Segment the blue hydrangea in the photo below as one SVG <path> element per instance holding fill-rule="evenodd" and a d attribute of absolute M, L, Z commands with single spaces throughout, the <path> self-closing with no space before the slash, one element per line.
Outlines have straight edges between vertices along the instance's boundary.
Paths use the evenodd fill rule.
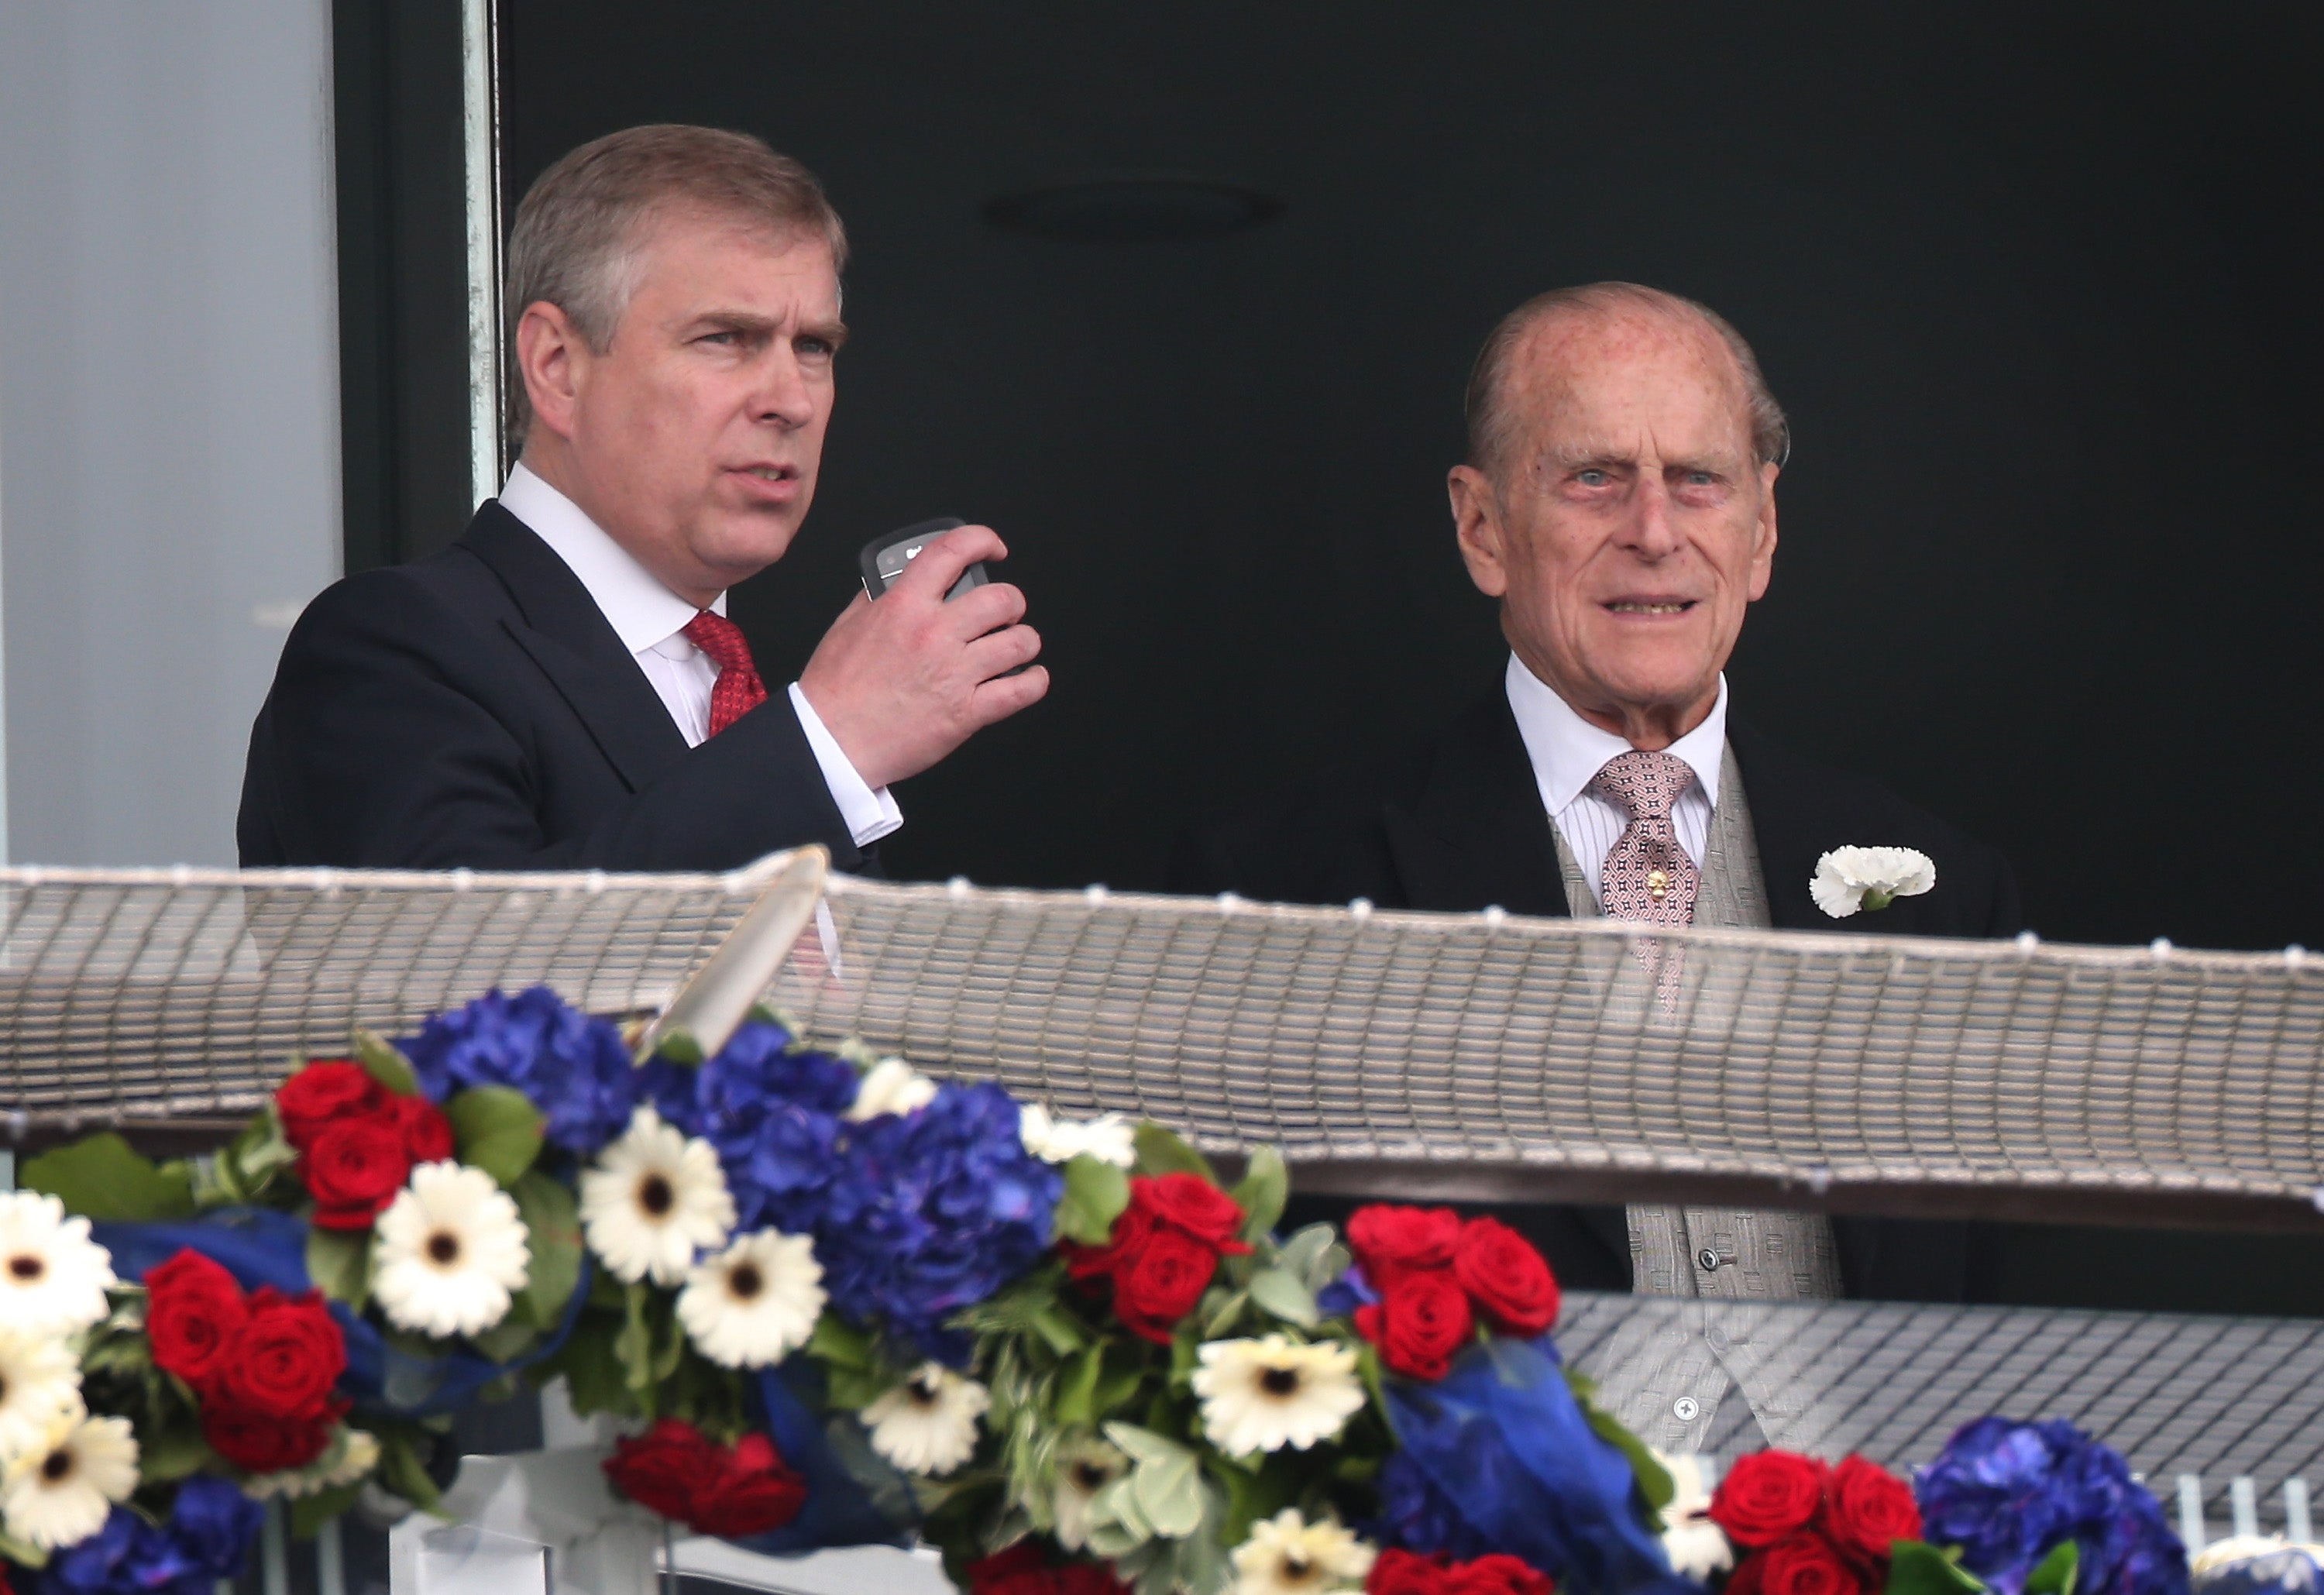
<path fill-rule="evenodd" d="M 984 1299 L 1036 1263 L 1050 1243 L 1052 1214 L 1064 1188 L 1058 1171 L 1024 1151 L 1017 1103 L 996 1085 L 945 1083 L 926 1107 L 906 1116 L 886 1115 L 847 1129 L 841 1165 L 828 1190 L 816 1248 L 832 1300 L 845 1315 L 859 1322 L 878 1322 L 928 1355 L 960 1363 L 969 1349 L 964 1339 L 942 1326 L 960 1308 Z"/>
<path fill-rule="evenodd" d="M 643 1093 L 666 1120 L 689 1134 L 706 1137 L 718 1152 L 743 1231 L 771 1225 L 791 1233 L 815 1233 L 821 1225 L 826 1191 L 839 1167 L 847 1125 L 844 1118 L 858 1090 L 858 1072 L 843 1058 L 807 1049 L 792 1050 L 790 1034 L 773 1023 L 752 1022 L 739 1028 L 717 1055 L 696 1069 L 656 1060 L 642 1075 Z"/>
<path fill-rule="evenodd" d="M 419 1035 L 396 1043 L 414 1066 L 423 1093 L 438 1103 L 468 1086 L 496 1085 L 516 1089 L 544 1112 L 548 1144 L 586 1157 L 626 1129 L 636 1097 L 636 1073 L 619 1031 L 612 1023 L 578 1012 L 545 986 L 535 986 L 512 998 L 495 990 L 459 1009 L 430 1018 Z"/>
<path fill-rule="evenodd" d="M 1457 1510 L 1453 1502 L 1434 1483 L 1425 1468 L 1405 1451 L 1391 1452 L 1379 1476 L 1379 1517 L 1360 1529 L 1368 1538 L 1421 1554 L 1447 1554 L 1455 1560 L 1470 1560 L 1499 1550 Z"/>
<path fill-rule="evenodd" d="M 156 1527 L 124 1507 L 115 1506 L 98 1532 L 53 1554 L 32 1586 L 47 1595 L 211 1595 L 218 1581 L 239 1576 L 263 1516 L 263 1510 L 226 1480 L 198 1477 L 181 1484 L 168 1523 Z"/>
<path fill-rule="evenodd" d="M 2078 1595 L 2183 1595 L 2189 1586 L 2185 1551 L 2152 1494 L 2133 1480 L 2123 1457 L 2064 1422 L 2023 1423 L 1989 1416 L 1963 1426 L 1915 1482 L 1926 1537 L 1932 1544 L 1962 1547 L 1962 1564 L 2004 1595 L 2018 1595 L 2031 1572 L 2053 1547 L 2069 1537 L 2079 1543 Z"/>

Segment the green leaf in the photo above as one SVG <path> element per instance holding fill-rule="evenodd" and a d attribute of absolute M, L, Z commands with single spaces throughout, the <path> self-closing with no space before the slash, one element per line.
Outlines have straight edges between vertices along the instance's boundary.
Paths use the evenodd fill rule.
<path fill-rule="evenodd" d="M 1209 1310 L 1204 1317 L 1202 1339 L 1206 1341 L 1220 1338 L 1242 1313 L 1250 1300 L 1246 1292 L 1227 1290 L 1215 1285 L 1205 1296 Z"/>
<path fill-rule="evenodd" d="M 1139 1462 L 1130 1474 L 1138 1507 L 1158 1536 L 1176 1539 L 1192 1534 L 1202 1521 L 1203 1505 L 1198 1461 L 1193 1452 L 1183 1450 L 1165 1460 Z"/>
<path fill-rule="evenodd" d="M 290 1507 L 290 1525 L 292 1536 L 299 1541 L 311 1540 L 324 1525 L 337 1518 L 352 1509 L 361 1492 L 363 1485 L 359 1482 L 333 1488 L 291 1501 Z"/>
<path fill-rule="evenodd" d="M 444 1106 L 452 1125 L 460 1160 L 484 1170 L 504 1187 L 512 1186 L 532 1165 L 541 1146 L 544 1126 L 541 1113 L 520 1093 L 506 1086 L 476 1086 L 454 1094 Z"/>
<path fill-rule="evenodd" d="M 1086 1337 L 1067 1314 L 1053 1305 L 1035 1314 L 1030 1325 L 1048 1347 L 1061 1358 L 1072 1355 L 1084 1346 Z"/>
<path fill-rule="evenodd" d="M 1253 1277 L 1249 1288 L 1250 1299 L 1264 1311 L 1283 1321 L 1305 1327 L 1314 1327 L 1320 1319 L 1314 1293 L 1293 1273 L 1280 1267 L 1262 1269 Z"/>
<path fill-rule="evenodd" d="M 529 1370 L 539 1383 L 561 1373 L 567 1382 L 569 1401 L 576 1415 L 586 1416 L 604 1411 L 626 1415 L 636 1410 L 628 1395 L 623 1368 L 613 1347 L 619 1323 L 610 1314 L 587 1310 L 558 1353 Z"/>
<path fill-rule="evenodd" d="M 1185 1446 L 1152 1430 L 1126 1423 L 1114 1422 L 1104 1424 L 1104 1436 L 1134 1461 L 1156 1461 L 1189 1453 Z"/>
<path fill-rule="evenodd" d="M 305 1261 L 310 1282 L 327 1297 L 360 1308 L 369 1294 L 373 1231 L 338 1231 L 318 1226 L 309 1227 L 305 1246 Z"/>
<path fill-rule="evenodd" d="M 845 1368 L 835 1365 L 827 1369 L 825 1399 L 833 1408 L 860 1412 L 894 1387 L 895 1381 L 887 1375 L 874 1369 Z"/>
<path fill-rule="evenodd" d="M 153 1432 L 140 1432 L 138 1464 L 141 1483 L 167 1483 L 190 1475 L 201 1468 L 212 1454 L 196 1422 L 189 1412 L 181 1422 L 169 1424 Z"/>
<path fill-rule="evenodd" d="M 190 1169 L 182 1161 L 159 1166 L 135 1152 L 120 1135 L 107 1131 L 37 1156 L 20 1166 L 17 1182 L 23 1188 L 58 1196 L 69 1212 L 100 1221 L 148 1222 L 190 1216 L 195 1212 Z"/>
<path fill-rule="evenodd" d="M 353 1036 L 355 1057 L 367 1073 L 391 1093 L 401 1096 L 418 1095 L 420 1091 L 415 1070 L 408 1058 L 384 1038 L 367 1029 L 358 1028 Z"/>
<path fill-rule="evenodd" d="M 540 1332 L 531 1323 L 521 1321 L 512 1312 L 492 1328 L 469 1337 L 471 1343 L 478 1352 L 493 1362 L 506 1363 L 521 1354 L 539 1340 Z"/>
<path fill-rule="evenodd" d="M 1192 1174 L 1215 1185 L 1217 1179 L 1208 1161 L 1174 1131 L 1149 1120 L 1140 1122 L 1133 1131 L 1138 1173 L 1152 1176 L 1176 1173 Z"/>
<path fill-rule="evenodd" d="M 647 1288 L 641 1282 L 627 1285 L 624 1295 L 624 1321 L 613 1341 L 613 1350 L 623 1369 L 628 1389 L 641 1396 L 650 1391 L 655 1382 L 653 1375 L 653 1337 L 646 1315 Z"/>
<path fill-rule="evenodd" d="M 1894 1541 L 1885 1595 L 1973 1595 L 1986 1587 L 1940 1550 L 1923 1541 Z"/>
<path fill-rule="evenodd" d="M 1056 1209 L 1053 1222 L 1057 1235 L 1090 1246 L 1102 1245 L 1110 1239 L 1111 1227 L 1130 1203 L 1129 1176 L 1125 1170 L 1085 1154 L 1073 1157 L 1064 1166 L 1065 1192 Z"/>
<path fill-rule="evenodd" d="M 2060 1542 L 2032 1571 L 2024 1586 L 2025 1595 L 2073 1595 L 2079 1571 L 2079 1548 L 2077 1540 L 2069 1538 Z"/>
<path fill-rule="evenodd" d="M 849 1324 L 834 1311 L 826 1310 L 820 1318 L 806 1348 L 810 1355 L 830 1366 L 855 1369 L 873 1369 L 878 1366 L 872 1338 L 864 1332 Z"/>
<path fill-rule="evenodd" d="M 415 1450 L 410 1434 L 400 1427 L 380 1424 L 375 1432 L 383 1448 L 374 1476 L 382 1488 L 425 1510 L 434 1510 L 439 1504 L 441 1496 Z"/>
<path fill-rule="evenodd" d="M 1289 1192 L 1288 1173 L 1279 1150 L 1271 1146 L 1261 1146 L 1250 1154 L 1245 1176 L 1230 1194 L 1247 1213 L 1240 1239 L 1254 1245 L 1269 1234 L 1280 1220 Z"/>
<path fill-rule="evenodd" d="M 672 1029 L 658 1038 L 655 1055 L 671 1063 L 684 1066 L 697 1067 L 706 1061 L 706 1055 L 698 1041 L 687 1031 Z"/>
<path fill-rule="evenodd" d="M 14 1538 L 0 1530 L 0 1556 L 22 1568 L 36 1571 L 45 1566 L 49 1554 L 46 1551 L 36 1548 L 27 1542 Z"/>
<path fill-rule="evenodd" d="M 566 1185 L 536 1167 L 519 1178 L 511 1191 L 528 1231 L 530 1262 L 524 1295 L 530 1306 L 531 1323 L 546 1331 L 558 1323 L 578 1283 L 583 1250 L 583 1240 L 574 1193 Z"/>
<path fill-rule="evenodd" d="M 1057 1381 L 1050 1415 L 1055 1424 L 1061 1427 L 1088 1427 L 1098 1417 L 1095 1397 L 1104 1361 L 1104 1346 L 1096 1342 L 1083 1349 L 1067 1361 Z"/>
<path fill-rule="evenodd" d="M 1305 1226 L 1281 1246 L 1277 1264 L 1297 1276 L 1312 1292 L 1320 1292 L 1345 1273 L 1351 1260 L 1346 1248 L 1337 1243 L 1337 1234 L 1331 1224 L 1320 1222 Z"/>

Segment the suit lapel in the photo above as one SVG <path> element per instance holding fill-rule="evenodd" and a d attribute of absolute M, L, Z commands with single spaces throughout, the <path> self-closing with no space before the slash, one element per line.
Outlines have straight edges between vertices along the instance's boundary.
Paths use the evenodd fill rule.
<path fill-rule="evenodd" d="M 687 752 L 687 745 L 663 702 L 578 578 L 548 545 L 495 502 L 486 502 L 460 542 L 496 573 L 523 619 L 503 622 L 508 632 L 550 680 L 631 791 L 638 790 Z"/>
<path fill-rule="evenodd" d="M 1820 785 L 1781 749 L 1730 712 L 1727 737 L 1747 793 L 1772 926 L 1794 930 L 1831 929 L 1835 922 L 1815 907 L 1808 888 L 1819 857 L 1835 843 L 1822 839 L 1830 828 L 1819 800 Z"/>
<path fill-rule="evenodd" d="M 1540 917 L 1567 917 L 1568 911 L 1550 825 L 1521 736 L 1503 695 L 1498 692 L 1458 716 L 1436 746 L 1434 760 L 1422 788 L 1408 808 L 1389 804 L 1382 816 L 1390 851 L 1411 908 L 1471 912 L 1496 904 L 1510 912 Z"/>

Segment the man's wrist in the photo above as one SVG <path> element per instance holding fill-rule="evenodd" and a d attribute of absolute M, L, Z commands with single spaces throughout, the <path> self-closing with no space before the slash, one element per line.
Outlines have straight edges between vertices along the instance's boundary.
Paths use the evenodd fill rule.
<path fill-rule="evenodd" d="M 828 788 L 855 845 L 862 848 L 896 831 L 903 822 L 900 809 L 887 787 L 872 788 L 859 772 L 817 713 L 799 682 L 793 682 L 788 689 L 790 702 Z"/>

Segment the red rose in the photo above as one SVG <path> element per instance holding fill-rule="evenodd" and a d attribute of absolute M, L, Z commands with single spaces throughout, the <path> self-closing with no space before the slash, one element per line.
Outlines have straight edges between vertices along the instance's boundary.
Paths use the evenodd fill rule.
<path fill-rule="evenodd" d="M 1399 1548 L 1385 1548 L 1379 1552 L 1365 1582 L 1366 1595 L 1445 1595 L 1446 1574 L 1443 1557 L 1424 1555 Z"/>
<path fill-rule="evenodd" d="M 375 1116 L 386 1105 L 387 1093 L 360 1065 L 347 1060 L 317 1060 L 292 1075 L 275 1093 L 274 1104 L 286 1140 L 302 1153 L 325 1125 L 345 1118 Z"/>
<path fill-rule="evenodd" d="M 404 1133 L 392 1114 L 384 1112 L 372 1117 L 347 1118 L 324 1125 L 309 1143 L 299 1162 L 299 1173 L 316 1203 L 313 1222 L 323 1229 L 367 1230 L 403 1186 L 411 1166 Z"/>
<path fill-rule="evenodd" d="M 1248 1246 L 1233 1239 L 1246 1219 L 1242 1209 L 1231 1196 L 1194 1174 L 1175 1173 L 1159 1176 L 1134 1178 L 1131 1182 L 1131 1205 L 1144 1208 L 1158 1222 L 1175 1226 L 1222 1252 L 1248 1251 Z"/>
<path fill-rule="evenodd" d="M 700 1533 L 724 1537 L 760 1534 L 788 1523 L 798 1515 L 807 1493 L 804 1479 L 786 1463 L 768 1435 L 755 1433 L 744 1435 L 731 1450 L 722 1452 L 720 1471 L 700 1489 L 687 1518 Z"/>
<path fill-rule="evenodd" d="M 1444 1572 L 1443 1595 L 1552 1595 L 1553 1582 L 1550 1577 L 1512 1554 L 1492 1554 L 1453 1564 Z"/>
<path fill-rule="evenodd" d="M 1923 1524 L 1911 1489 L 1904 1481 L 1858 1455 L 1849 1454 L 1832 1470 L 1826 1485 L 1823 1513 L 1819 1526 L 1843 1554 L 1858 1558 L 1875 1572 L 1886 1572 L 1895 1540 L 1918 1540 L 1923 1536 Z"/>
<path fill-rule="evenodd" d="M 617 1440 L 613 1455 L 600 1464 L 612 1484 L 626 1498 L 665 1517 L 686 1521 L 698 1489 L 723 1468 L 724 1458 L 721 1449 L 691 1424 L 672 1417 L 658 1421 L 644 1435 Z"/>
<path fill-rule="evenodd" d="M 1359 1307 L 1353 1320 L 1358 1332 L 1378 1347 L 1383 1360 L 1394 1372 L 1431 1381 L 1444 1377 L 1453 1355 L 1471 1338 L 1474 1323 L 1467 1296 L 1446 1273 L 1409 1273 L 1387 1293 L 1381 1305 Z"/>
<path fill-rule="evenodd" d="M 1461 1228 L 1460 1217 L 1450 1208 L 1429 1209 L 1371 1204 L 1355 1211 L 1346 1224 L 1348 1245 L 1374 1288 L 1385 1293 L 1410 1272 L 1446 1268 L 1453 1262 Z"/>
<path fill-rule="evenodd" d="M 1218 1253 L 1204 1242 L 1170 1226 L 1159 1226 L 1135 1255 L 1118 1259 L 1113 1275 L 1115 1313 L 1131 1332 L 1157 1343 L 1168 1343 L 1176 1323 L 1194 1308 L 1215 1275 Z"/>
<path fill-rule="evenodd" d="M 1546 1332 L 1557 1320 L 1561 1300 L 1559 1287 L 1546 1262 L 1529 1240 L 1498 1220 L 1481 1217 L 1468 1221 L 1461 1229 L 1452 1265 L 1454 1277 L 1484 1317 L 1508 1334 L 1529 1339 Z"/>
<path fill-rule="evenodd" d="M 273 1473 L 304 1467 L 320 1456 L 330 1443 L 336 1413 L 310 1419 L 281 1419 L 241 1407 L 205 1406 L 200 1415 L 204 1436 L 212 1449 L 232 1464 L 252 1474 Z"/>
<path fill-rule="evenodd" d="M 1093 1247 L 1067 1241 L 1065 1248 L 1069 1277 L 1076 1280 L 1111 1276 L 1119 1260 L 1126 1254 L 1133 1254 L 1152 1237 L 1156 1225 L 1152 1211 L 1133 1202 L 1117 1218 L 1105 1245 Z"/>
<path fill-rule="evenodd" d="M 200 1390 L 210 1378 L 226 1350 L 248 1316 L 248 1309 L 240 1286 L 223 1266 L 190 1249 L 181 1249 L 165 1262 L 147 1271 L 144 1283 L 149 1294 L 147 1328 L 154 1364 Z"/>
<path fill-rule="evenodd" d="M 270 1419 L 311 1420 L 327 1415 L 331 1389 L 346 1365 L 343 1334 L 315 1291 L 287 1298 L 271 1287 L 263 1287 L 250 1298 L 248 1317 L 235 1336 L 216 1374 L 215 1395 L 224 1406 Z"/>
<path fill-rule="evenodd" d="M 1821 1500 L 1827 1472 L 1823 1463 L 1797 1453 L 1768 1449 L 1739 1459 L 1719 1484 L 1709 1508 L 1709 1515 L 1738 1546 L 1766 1546 L 1805 1526 L 1815 1517 Z"/>
<path fill-rule="evenodd" d="M 1035 1540 L 1023 1538 L 1003 1550 L 970 1563 L 965 1570 L 969 1580 L 969 1595 L 1055 1595 L 1056 1581 L 1048 1566 L 1046 1554 Z"/>
<path fill-rule="evenodd" d="M 1056 1595 L 1130 1595 L 1130 1588 L 1115 1574 L 1110 1563 L 1098 1562 L 1070 1563 L 1052 1570 Z"/>
<path fill-rule="evenodd" d="M 1804 1532 L 1788 1535 L 1769 1546 L 1764 1554 L 1763 1582 L 1766 1595 L 1871 1595 L 1871 1591 L 1836 1548 L 1821 1535 Z"/>
<path fill-rule="evenodd" d="M 1722 1587 L 1721 1595 L 1763 1595 L 1767 1555 L 1764 1550 L 1748 1554 L 1737 1565 Z"/>
<path fill-rule="evenodd" d="M 413 1165 L 451 1159 L 455 1155 L 454 1135 L 448 1120 L 436 1105 L 423 1097 L 414 1095 L 392 1097 L 391 1106 L 397 1124 L 402 1134 L 405 1151 Z"/>

